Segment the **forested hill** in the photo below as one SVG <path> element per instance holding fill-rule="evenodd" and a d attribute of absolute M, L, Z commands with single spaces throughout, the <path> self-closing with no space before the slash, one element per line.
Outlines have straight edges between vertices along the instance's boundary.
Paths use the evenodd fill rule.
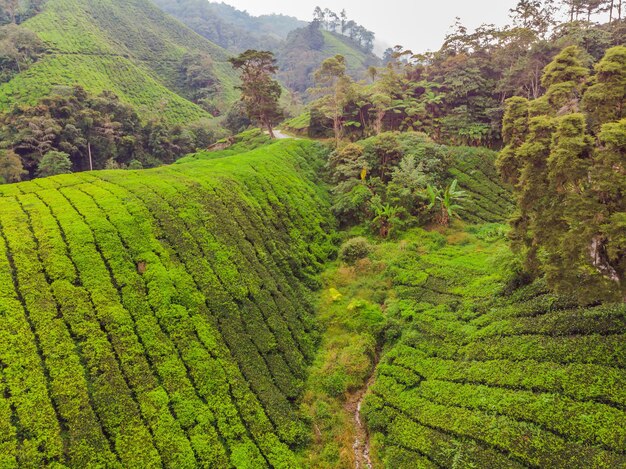
<path fill-rule="evenodd" d="M 309 429 L 298 416 L 295 401 L 302 393 L 307 366 L 313 359 L 316 340 L 308 286 L 315 286 L 314 275 L 334 248 L 330 242 L 333 223 L 326 194 L 313 183 L 321 161 L 320 148 L 313 142 L 286 141 L 237 157 L 195 162 L 142 172 L 116 171 L 75 174 L 0 187 L 0 467 L 183 467 L 297 467 L 290 446 L 304 442 Z"/>
<path fill-rule="evenodd" d="M 240 52 L 247 49 L 262 49 L 277 50 L 290 31 L 306 26 L 307 23 L 296 18 L 283 15 L 265 15 L 256 17 L 224 3 L 209 2 L 208 0 L 154 0 L 154 3 L 166 12 L 177 18 L 199 34 L 226 49 L 236 52 Z"/>
<path fill-rule="evenodd" d="M 42 54 L 33 54 L 34 63 L 25 72 L 23 67 L 6 83 L 0 85 L 0 106 L 4 109 L 15 103 L 34 104 L 43 97 L 51 94 L 55 87 L 79 85 L 92 94 L 111 91 L 146 118 L 158 112 L 171 122 L 190 122 L 225 110 L 236 98 L 234 90 L 235 77 L 227 59 L 226 52 L 165 14 L 148 0 L 48 0 L 41 12 L 18 27 L 35 32 L 42 43 Z M 191 70 L 200 67 L 205 77 L 203 102 L 196 98 L 199 90 Z"/>
<path fill-rule="evenodd" d="M 306 27 L 291 32 L 284 46 L 279 53 L 278 58 L 280 69 L 280 78 L 287 87 L 306 96 L 306 91 L 315 85 L 313 72 L 318 69 L 324 60 L 341 54 L 346 60 L 347 73 L 356 80 L 362 80 L 366 78 L 369 67 L 381 66 L 382 61 L 372 53 L 365 50 L 355 41 L 346 36 L 320 28 L 318 23 L 314 22 Z"/>
<path fill-rule="evenodd" d="M 233 52 L 241 52 L 249 49 L 270 50 L 276 55 L 280 71 L 279 77 L 287 88 L 298 93 L 306 99 L 306 91 L 314 85 L 313 73 L 324 60 L 339 54 L 346 57 L 349 75 L 358 80 L 366 79 L 369 66 L 378 66 L 382 64 L 381 59 L 372 53 L 374 37 L 373 33 L 349 19 L 345 10 L 339 15 L 327 9 L 323 12 L 319 7 L 315 10 L 313 21 L 309 23 L 285 15 L 265 15 L 256 17 L 223 3 L 210 2 L 203 0 L 155 0 L 155 4 L 184 23 L 199 34 L 219 45 Z"/>

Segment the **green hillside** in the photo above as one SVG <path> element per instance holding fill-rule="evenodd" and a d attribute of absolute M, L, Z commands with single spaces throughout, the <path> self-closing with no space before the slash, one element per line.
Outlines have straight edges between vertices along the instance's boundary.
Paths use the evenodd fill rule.
<path fill-rule="evenodd" d="M 381 65 L 381 60 L 373 54 L 365 52 L 357 43 L 342 35 L 321 29 L 318 24 L 312 23 L 306 27 L 292 31 L 277 56 L 280 69 L 279 76 L 284 84 L 289 88 L 300 93 L 304 94 L 315 85 L 313 75 L 325 59 L 338 55 L 343 55 L 346 59 L 348 73 L 356 80 L 366 79 L 367 69 L 371 66 L 377 66 Z"/>
<path fill-rule="evenodd" d="M 248 49 L 267 50 L 275 51 L 291 31 L 307 25 L 307 23 L 296 18 L 279 14 L 252 16 L 246 11 L 242 11 L 222 2 L 210 2 L 206 0 L 154 0 L 155 4 L 173 16 L 210 41 L 238 54 Z"/>
<path fill-rule="evenodd" d="M 48 53 L 27 71 L 0 87 L 0 110 L 14 103 L 34 104 L 42 97 L 48 95 L 55 86 L 69 86 L 77 84 L 96 94 L 104 90 L 114 91 L 123 101 L 134 106 L 145 117 L 161 111 L 171 122 L 188 122 L 209 116 L 207 112 L 185 99 L 190 97 L 181 78 L 181 65 L 186 55 L 203 54 L 211 56 L 213 70 L 217 83 L 217 91 L 212 98 L 216 107 L 223 108 L 235 99 L 235 75 L 228 63 L 226 52 L 163 13 L 147 0 L 129 0 L 124 2 L 108 1 L 48 0 L 43 12 L 26 22 L 23 26 L 37 33 L 49 49 Z"/>
<path fill-rule="evenodd" d="M 373 55 L 366 53 L 354 45 L 350 39 L 335 33 L 327 31 L 322 31 L 324 39 L 324 45 L 322 52 L 325 58 L 341 55 L 346 59 L 347 71 L 354 79 L 364 79 L 366 76 L 366 72 L 369 66 L 375 65 L 379 65 L 379 61 Z"/>
<path fill-rule="evenodd" d="M 417 232 L 405 238 L 403 250 L 391 255 L 393 248 L 381 256 L 389 265 L 389 278 L 393 283 L 393 296 L 386 303 L 389 320 L 402 325 L 402 338 L 385 353 L 376 371 L 376 378 L 362 409 L 370 431 L 374 453 L 382 468 L 489 467 L 615 468 L 626 467 L 625 346 L 626 308 L 623 304 L 581 308 L 548 292 L 542 281 L 512 291 L 510 255 L 500 229 L 488 226 L 444 237 L 436 233 Z"/>
<path fill-rule="evenodd" d="M 332 225 L 325 194 L 312 181 L 320 162 L 318 145 L 310 142 L 286 141 L 230 158 L 194 162 L 148 171 L 109 171 L 68 175 L 0 187 L 0 373 L 0 467 L 201 467 L 295 467 L 290 447 L 307 439 L 308 429 L 298 417 L 294 403 L 303 390 L 306 367 L 314 355 L 316 339 L 308 286 L 317 285 L 314 276 L 333 249 L 329 241 Z"/>

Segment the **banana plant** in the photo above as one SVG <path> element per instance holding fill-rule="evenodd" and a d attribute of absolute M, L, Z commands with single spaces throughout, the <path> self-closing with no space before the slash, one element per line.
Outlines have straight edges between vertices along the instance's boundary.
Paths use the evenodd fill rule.
<path fill-rule="evenodd" d="M 429 211 L 438 206 L 436 218 L 438 223 L 443 226 L 448 226 L 452 217 L 460 218 L 457 211 L 464 209 L 459 203 L 466 199 L 467 195 L 465 191 L 458 189 L 458 181 L 455 179 L 445 190 L 443 189 L 428 185 L 427 192 L 430 200 Z"/>
<path fill-rule="evenodd" d="M 395 225 L 396 225 L 401 221 L 399 215 L 401 211 L 400 207 L 380 203 L 374 206 L 375 217 L 372 223 L 379 228 L 379 235 L 383 238 L 388 238 Z"/>

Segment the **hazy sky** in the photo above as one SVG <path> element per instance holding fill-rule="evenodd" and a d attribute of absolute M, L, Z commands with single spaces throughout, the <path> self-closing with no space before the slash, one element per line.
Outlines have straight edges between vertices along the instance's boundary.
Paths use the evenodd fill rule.
<path fill-rule="evenodd" d="M 323 8 L 327 7 L 338 13 L 345 7 L 349 17 L 376 33 L 377 39 L 391 46 L 400 44 L 417 52 L 439 49 L 448 30 L 458 16 L 467 27 L 472 28 L 484 23 L 491 23 L 503 26 L 508 20 L 509 9 L 516 4 L 517 0 L 332 0 L 222 0 L 226 3 L 255 15 L 271 13 L 280 13 L 294 16 L 307 21 L 311 20 L 314 8 L 318 5 Z"/>

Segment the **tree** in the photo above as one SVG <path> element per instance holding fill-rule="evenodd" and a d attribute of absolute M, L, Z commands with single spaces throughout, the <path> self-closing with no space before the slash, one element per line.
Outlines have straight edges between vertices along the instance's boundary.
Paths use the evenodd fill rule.
<path fill-rule="evenodd" d="M 507 145 L 499 157 L 498 166 L 507 181 L 513 183 L 518 202 L 518 211 L 513 218 L 511 235 L 514 249 L 522 254 L 528 273 L 545 276 L 549 286 L 584 303 L 600 300 L 626 299 L 626 145 L 626 121 L 623 117 L 624 92 L 623 47 L 609 50 L 596 67 L 596 75 L 584 95 L 582 82 L 587 80 L 588 71 L 582 64 L 576 48 L 567 47 L 545 70 L 543 82 L 547 88 L 547 96 L 529 102 L 521 97 L 508 100 L 504 120 L 504 139 Z M 582 93 L 583 112 L 577 112 Z"/>
<path fill-rule="evenodd" d="M 8 81 L 16 74 L 26 70 L 44 53 L 44 44 L 35 33 L 29 30 L 18 26 L 14 24 L 9 24 L 4 26 L 0 27 L 0 82 Z"/>
<path fill-rule="evenodd" d="M 341 32 L 344 36 L 345 35 L 347 22 L 347 14 L 345 9 L 343 9 L 340 14 L 341 26 Z"/>
<path fill-rule="evenodd" d="M 282 92 L 280 84 L 272 78 L 276 73 L 278 69 L 273 53 L 268 51 L 248 50 L 237 57 L 229 59 L 234 68 L 240 71 L 242 84 L 239 88 L 242 93 L 241 100 L 245 105 L 247 113 L 251 120 L 258 122 L 261 126 L 267 129 L 271 138 L 275 138 L 272 125 L 283 115 L 278 102 Z"/>
<path fill-rule="evenodd" d="M 44 155 L 38 166 L 37 175 L 39 177 L 47 177 L 62 174 L 66 174 L 71 173 L 71 167 L 72 165 L 68 154 L 63 152 L 51 151 Z"/>
<path fill-rule="evenodd" d="M 518 159 L 517 154 L 520 147 L 525 141 L 528 133 L 529 115 L 529 103 L 527 99 L 520 97 L 513 97 L 506 101 L 503 121 L 502 132 L 503 140 L 506 145 L 499 154 L 496 163 L 501 176 L 505 182 L 513 185 L 517 184 L 523 162 Z"/>
<path fill-rule="evenodd" d="M 28 173 L 23 166 L 20 157 L 13 150 L 5 150 L 0 153 L 0 183 L 13 183 L 21 181 L 23 176 Z"/>
<path fill-rule="evenodd" d="M 563 49 L 545 69 L 542 79 L 542 86 L 547 90 L 546 97 L 552 109 L 558 114 L 577 111 L 581 95 L 582 86 L 589 75 L 589 69 L 583 65 L 582 57 L 582 50 L 574 45 Z"/>
<path fill-rule="evenodd" d="M 596 75 L 593 83 L 584 94 L 583 103 L 583 108 L 591 118 L 592 126 L 597 130 L 602 123 L 618 121 L 626 116 L 626 46 L 618 46 L 608 50 L 603 58 L 595 67 Z"/>
<path fill-rule="evenodd" d="M 466 198 L 466 192 L 458 189 L 458 181 L 455 179 L 445 190 L 428 184 L 427 190 L 430 201 L 429 209 L 434 209 L 438 204 L 436 219 L 439 224 L 446 227 L 448 226 L 451 218 L 454 217 L 460 218 L 457 212 L 463 208 L 459 203 Z"/>
<path fill-rule="evenodd" d="M 379 235 L 383 238 L 389 237 L 394 227 L 401 221 L 398 215 L 401 211 L 401 208 L 390 204 L 383 204 L 376 200 L 373 204 L 375 217 L 372 222 L 377 227 Z"/>
<path fill-rule="evenodd" d="M 615 122 L 604 124 L 598 136 L 600 143 L 590 175 L 594 199 L 600 203 L 600 210 L 593 214 L 592 223 L 583 223 L 587 230 L 591 231 L 589 249 L 593 265 L 602 276 L 613 283 L 613 287 L 619 289 L 622 299 L 626 302 L 626 119 Z"/>
<path fill-rule="evenodd" d="M 325 60 L 320 67 L 315 73 L 315 80 L 318 85 L 318 87 L 311 90 L 311 92 L 322 96 L 319 102 L 319 107 L 323 114 L 333 122 L 333 129 L 336 145 L 338 145 L 343 135 L 344 127 L 344 110 L 349 101 L 351 89 L 353 81 L 347 74 L 346 62 L 344 57 L 340 55 Z"/>
<path fill-rule="evenodd" d="M 554 17 L 556 10 L 554 4 L 554 0 L 518 0 L 516 7 L 510 10 L 514 25 L 532 31 L 539 37 L 544 37 L 552 26 L 556 23 Z"/>

